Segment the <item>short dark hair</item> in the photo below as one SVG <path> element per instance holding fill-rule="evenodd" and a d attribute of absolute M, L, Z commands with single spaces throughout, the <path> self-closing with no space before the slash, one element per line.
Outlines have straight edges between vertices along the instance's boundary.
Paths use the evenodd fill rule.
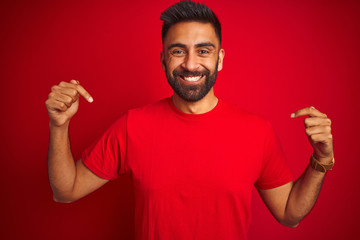
<path fill-rule="evenodd" d="M 181 0 L 181 1 L 177 3 L 172 5 L 163 12 L 161 14 L 160 18 L 163 22 L 162 29 L 162 41 L 164 41 L 167 33 L 171 26 L 177 23 L 182 22 L 193 21 L 205 23 L 211 23 L 215 30 L 215 33 L 218 38 L 221 46 L 221 25 L 217 17 L 213 11 L 204 4 L 192 2 L 193 1 L 185 1 Z"/>

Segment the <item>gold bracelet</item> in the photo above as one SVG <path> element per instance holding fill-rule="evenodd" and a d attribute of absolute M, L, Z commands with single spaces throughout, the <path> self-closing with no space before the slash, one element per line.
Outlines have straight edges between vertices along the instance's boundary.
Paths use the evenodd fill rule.
<path fill-rule="evenodd" d="M 332 160 L 330 164 L 324 164 L 319 161 L 315 157 L 313 153 L 310 158 L 310 165 L 316 170 L 324 173 L 329 170 L 332 170 L 333 167 L 335 162 L 334 157 Z"/>

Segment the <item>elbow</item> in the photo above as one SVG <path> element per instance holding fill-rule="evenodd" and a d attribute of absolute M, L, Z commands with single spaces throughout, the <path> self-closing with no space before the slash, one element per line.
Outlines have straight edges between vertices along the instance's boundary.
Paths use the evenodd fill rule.
<path fill-rule="evenodd" d="M 278 220 L 278 222 L 284 226 L 291 228 L 295 228 L 298 227 L 299 223 L 300 224 L 301 219 L 285 219 L 281 220 Z"/>
<path fill-rule="evenodd" d="M 60 197 L 53 195 L 53 198 L 54 202 L 59 203 L 71 203 L 77 200 L 74 200 L 67 198 Z"/>
<path fill-rule="evenodd" d="M 297 223 L 283 224 L 285 226 L 291 228 L 297 228 L 299 224 L 299 222 Z"/>
<path fill-rule="evenodd" d="M 62 191 L 58 189 L 52 188 L 53 198 L 54 202 L 59 203 L 70 203 L 74 202 L 79 199 L 74 191 Z"/>

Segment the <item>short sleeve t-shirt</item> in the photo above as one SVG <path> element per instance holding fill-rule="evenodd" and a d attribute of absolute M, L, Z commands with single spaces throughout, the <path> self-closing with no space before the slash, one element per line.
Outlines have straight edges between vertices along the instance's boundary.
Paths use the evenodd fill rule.
<path fill-rule="evenodd" d="M 251 217 L 251 193 L 254 185 L 260 189 L 269 189 L 283 185 L 293 180 L 285 161 L 284 156 L 275 133 L 267 121 L 259 117 L 241 110 L 237 106 L 227 103 L 220 99 L 216 107 L 208 113 L 194 115 L 181 112 L 173 104 L 171 98 L 167 98 L 150 105 L 130 110 L 111 126 L 97 142 L 84 151 L 82 158 L 85 165 L 98 176 L 105 179 L 114 179 L 124 174 L 130 174 L 134 184 L 135 200 L 135 239 L 246 239 Z"/>

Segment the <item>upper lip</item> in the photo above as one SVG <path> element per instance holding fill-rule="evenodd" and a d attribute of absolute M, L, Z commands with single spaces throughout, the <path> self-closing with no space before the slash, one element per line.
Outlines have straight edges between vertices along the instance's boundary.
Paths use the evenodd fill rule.
<path fill-rule="evenodd" d="M 201 77 L 204 75 L 179 75 L 184 78 L 185 77 Z"/>

